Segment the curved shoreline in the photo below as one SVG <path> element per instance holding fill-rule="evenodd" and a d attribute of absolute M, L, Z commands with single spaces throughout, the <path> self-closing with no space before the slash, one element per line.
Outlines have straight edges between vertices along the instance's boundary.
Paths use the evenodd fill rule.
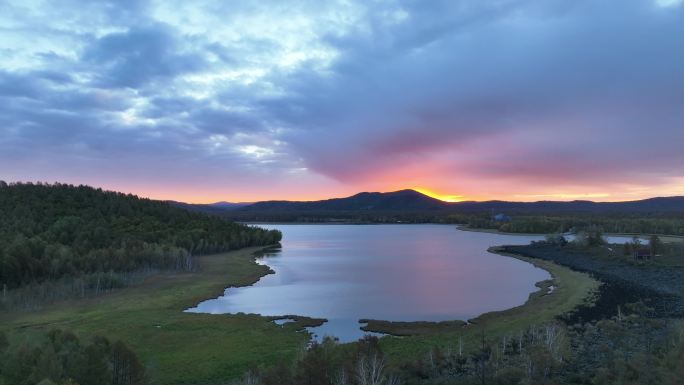
<path fill-rule="evenodd" d="M 509 323 L 533 316 L 541 309 L 545 311 L 532 323 L 537 323 L 542 320 L 550 321 L 556 317 L 572 311 L 582 305 L 589 305 L 601 284 L 585 273 L 578 272 L 566 267 L 551 262 L 511 253 L 507 253 L 502 250 L 503 246 L 492 246 L 487 251 L 492 253 L 521 260 L 529 263 L 548 272 L 552 278 L 535 283 L 539 290 L 532 292 L 524 304 L 504 310 L 487 312 L 467 321 L 459 320 L 454 320 L 435 322 L 420 321 L 416 322 L 398 322 L 362 319 L 359 323 L 367 323 L 360 329 L 370 332 L 384 333 L 388 335 L 405 337 L 410 336 L 426 336 L 453 332 L 466 333 L 470 330 L 496 326 L 500 323 Z"/>
<path fill-rule="evenodd" d="M 596 250 L 567 247 L 560 248 L 543 244 L 523 246 L 507 246 L 506 251 L 544 260 L 560 264 L 576 271 L 586 272 L 602 282 L 601 291 L 595 306 L 579 309 L 569 321 L 576 322 L 609 318 L 615 314 L 617 307 L 632 302 L 646 301 L 652 309 L 651 315 L 664 318 L 672 317 L 681 318 L 684 314 L 684 268 L 678 264 L 635 263 L 629 258 L 622 258 Z"/>
<path fill-rule="evenodd" d="M 490 246 L 487 252 L 517 259 L 531 264 L 548 272 L 552 278 L 534 283 L 539 289 L 530 293 L 527 299 L 523 304 L 506 309 L 487 312 L 469 320 L 423 321 L 392 321 L 373 319 L 358 319 L 360 330 L 371 333 L 378 333 L 398 337 L 427 336 L 446 333 L 461 332 L 488 327 L 498 327 L 499 323 L 516 323 L 521 319 L 529 318 L 532 323 L 542 321 L 551 321 L 582 306 L 590 305 L 601 283 L 586 274 L 549 261 L 502 251 L 506 246 Z M 258 316 L 273 321 L 284 319 L 292 319 L 296 321 L 289 324 L 297 330 L 305 332 L 313 337 L 313 333 L 307 328 L 320 326 L 328 320 L 297 315 L 267 316 L 256 313 L 251 315 Z M 251 257 L 252 263 L 262 266 L 266 271 L 261 275 L 250 282 L 226 287 L 223 292 L 230 287 L 240 287 L 251 286 L 265 276 L 275 272 L 266 264 L 258 263 L 257 259 L 270 250 L 272 246 L 253 253 Z M 512 234 L 507 235 L 525 236 L 530 234 Z M 462 227 L 457 230 L 466 231 Z"/>
<path fill-rule="evenodd" d="M 153 365 L 155 369 L 151 376 L 151 383 L 165 385 L 182 383 L 223 384 L 226 380 L 240 377 L 257 362 L 268 366 L 294 359 L 309 339 L 306 333 L 298 331 L 309 323 L 303 319 L 280 326 L 267 318 L 251 314 L 221 314 L 191 313 L 182 311 L 208 298 L 222 294 L 227 286 L 248 286 L 268 273 L 268 268 L 254 262 L 255 257 L 264 247 L 258 246 L 224 253 L 198 256 L 199 269 L 192 272 L 156 274 L 135 285 L 100 297 L 69 300 L 32 312 L 0 312 L 0 329 L 10 332 L 14 338 L 32 338 L 35 334 L 54 328 L 70 330 L 83 339 L 103 333 L 114 340 L 122 340 L 136 352 L 143 363 Z"/>
<path fill-rule="evenodd" d="M 257 283 L 263 278 L 271 274 L 275 274 L 274 270 L 266 264 L 258 263 L 257 259 L 262 257 L 266 254 L 273 250 L 281 247 L 280 243 L 261 247 L 251 252 L 251 262 L 258 267 L 261 266 L 262 274 L 257 276 L 252 276 L 251 279 L 236 284 L 232 284 L 224 287 L 221 292 L 198 301 L 195 299 L 192 307 L 186 307 L 182 312 L 194 314 L 227 315 L 251 315 L 261 317 L 272 321 L 276 321 L 290 319 L 289 326 L 293 327 L 298 331 L 304 331 L 308 332 L 307 328 L 320 326 L 325 323 L 328 319 L 310 317 L 306 316 L 290 314 L 275 316 L 266 316 L 256 313 L 227 313 L 215 314 L 193 311 L 201 303 L 213 299 L 219 298 L 226 295 L 226 291 L 231 288 L 249 287 Z"/>
<path fill-rule="evenodd" d="M 99 298 L 73 300 L 32 313 L 13 312 L 0 315 L 0 329 L 12 329 L 24 336 L 49 327 L 67 328 L 82 337 L 104 333 L 131 345 L 145 362 L 155 362 L 154 383 L 169 384 L 184 380 L 201 381 L 205 383 L 221 383 L 227 378 L 238 378 L 257 361 L 272 366 L 283 360 L 293 359 L 309 339 L 308 333 L 299 331 L 311 321 L 304 318 L 279 326 L 273 322 L 274 318 L 264 317 L 253 314 L 222 314 L 188 313 L 182 311 L 206 299 L 220 295 L 229 287 L 249 286 L 269 273 L 269 268 L 255 262 L 264 247 L 254 247 L 226 253 L 198 257 L 199 271 L 180 274 L 158 274 L 136 285 Z M 548 309 L 558 309 L 561 304 L 554 302 L 564 290 L 561 286 L 551 295 L 542 296 L 535 307 L 525 312 L 513 308 L 497 315 L 495 322 L 484 315 L 480 316 L 480 321 L 465 328 L 447 328 L 440 334 L 433 333 L 402 338 L 381 338 L 383 352 L 398 358 L 414 357 L 430 347 L 448 344 L 455 347 L 463 336 L 464 346 L 475 345 L 479 331 L 485 328 L 488 335 L 510 334 L 555 317 Z M 572 280 L 559 275 L 561 285 Z"/>

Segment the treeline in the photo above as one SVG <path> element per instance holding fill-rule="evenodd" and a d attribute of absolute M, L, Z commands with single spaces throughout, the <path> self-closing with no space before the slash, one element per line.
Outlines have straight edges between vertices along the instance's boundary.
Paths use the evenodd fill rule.
<path fill-rule="evenodd" d="M 65 277 L 41 282 L 32 282 L 10 290 L 1 290 L 0 295 L 0 310 L 12 310 L 16 309 L 29 310 L 41 309 L 44 305 L 67 299 L 94 297 L 140 282 L 145 278 L 156 272 L 155 270 L 137 270 L 126 272 L 98 272 Z"/>
<path fill-rule="evenodd" d="M 602 215 L 577 213 L 567 213 L 569 214 L 545 215 L 525 215 L 511 216 L 510 221 L 495 221 L 490 214 L 466 215 L 450 215 L 444 218 L 443 222 L 466 224 L 471 228 L 482 229 L 491 229 L 513 233 L 538 233 L 545 234 L 572 231 L 580 231 L 589 229 L 597 226 L 607 233 L 650 234 L 677 235 L 684 235 L 684 217 L 679 214 L 666 215 L 662 214 L 606 214 Z"/>
<path fill-rule="evenodd" d="M 617 309 L 617 313 L 614 317 L 580 326 L 576 325 L 569 328 L 569 350 L 571 354 L 563 374 L 564 382 L 582 384 L 587 383 L 613 385 L 631 384 L 636 385 L 646 384 L 669 385 L 681 384 L 684 377 L 684 368 L 681 364 L 684 360 L 684 323 L 679 320 L 653 318 L 654 309 L 647 306 L 642 302 L 636 302 Z"/>
<path fill-rule="evenodd" d="M 270 231 L 235 223 L 220 217 L 191 212 L 171 206 L 167 203 L 89 187 L 60 184 L 22 183 L 10 184 L 0 181 L 0 281 L 0 289 L 13 288 L 28 284 L 101 272 L 127 272 L 145 269 L 162 269 L 189 270 L 193 268 L 192 256 L 277 243 L 281 238 L 280 231 Z"/>
<path fill-rule="evenodd" d="M 70 332 L 53 330 L 39 337 L 40 343 L 31 345 L 26 343 L 9 343 L 5 335 L 0 331 L 0 384 L 17 385 L 143 385 L 148 383 L 145 369 L 136 355 L 125 343 L 118 341 L 113 343 L 104 337 L 97 336 L 87 343 L 82 342 L 78 337 Z"/>
<path fill-rule="evenodd" d="M 427 211 L 419 212 L 367 211 L 361 213 L 357 211 L 317 212 L 298 213 L 294 212 L 242 212 L 238 210 L 224 211 L 221 215 L 230 219 L 253 222 L 348 223 L 428 223 L 461 224 L 476 229 L 488 229 L 514 233 L 535 233 L 546 234 L 570 231 L 580 231 L 598 226 L 608 233 L 658 234 L 667 235 L 684 235 L 684 214 L 678 213 L 606 213 L 601 214 L 580 212 L 554 213 L 543 215 L 521 212 L 509 213 L 510 221 L 496 221 L 491 212 L 454 213 Z"/>
<path fill-rule="evenodd" d="M 509 385 L 600 384 L 610 385 L 627 384 L 679 385 L 684 377 L 684 329 L 681 321 L 653 319 L 648 317 L 649 309 L 641 303 L 629 305 L 614 318 L 570 327 L 559 324 L 551 324 L 528 328 L 517 333 L 492 339 L 483 333 L 471 347 L 459 343 L 449 346 L 434 347 L 418 359 L 402 362 L 393 361 L 384 355 L 377 338 L 368 336 L 357 343 L 353 349 L 344 348 L 330 339 L 314 345 L 291 364 L 281 363 L 278 367 L 252 370 L 234 384 L 247 385 L 464 385 L 476 384 Z"/>
<path fill-rule="evenodd" d="M 433 211 L 327 211 L 316 212 L 315 211 L 303 213 L 299 212 L 255 212 L 235 210 L 231 210 L 214 213 L 229 219 L 246 222 L 262 223 L 267 222 L 323 223 L 352 223 L 356 224 L 361 223 L 438 223 L 444 220 L 445 216 Z"/>
<path fill-rule="evenodd" d="M 277 366 L 270 368 L 255 368 L 247 372 L 242 379 L 233 382 L 232 385 L 354 385 L 397 385 L 402 384 L 398 371 L 389 369 L 387 361 L 380 347 L 378 337 L 367 336 L 354 344 L 352 349 L 346 349 L 331 338 L 326 337 L 322 343 L 313 342 L 294 363 L 280 362 Z"/>

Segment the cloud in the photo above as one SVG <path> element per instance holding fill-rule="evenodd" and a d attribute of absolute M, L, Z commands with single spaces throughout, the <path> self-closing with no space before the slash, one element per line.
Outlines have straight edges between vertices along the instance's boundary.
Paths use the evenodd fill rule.
<path fill-rule="evenodd" d="M 455 155 L 451 169 L 489 177 L 498 169 L 523 179 L 555 177 L 574 162 L 594 164 L 592 172 L 566 174 L 574 183 L 608 177 L 622 167 L 671 174 L 672 168 L 684 166 L 684 156 L 671 148 L 683 138 L 681 109 L 677 107 L 684 102 L 682 69 L 684 65 L 682 10 L 661 12 L 649 2 L 633 1 L 622 3 L 619 13 L 611 6 L 582 1 L 566 7 L 559 2 L 541 3 L 528 1 L 476 2 L 453 2 L 461 12 L 448 12 L 443 5 L 425 5 L 394 26 L 379 22 L 367 29 L 371 32 L 341 38 L 345 55 L 333 65 L 333 76 L 318 80 L 305 70 L 291 93 L 277 103 L 279 116 L 293 127 L 291 140 L 313 169 L 345 182 L 359 182 L 398 167 L 408 167 L 425 159 L 424 154 L 445 153 L 468 154 L 469 160 Z M 491 136 L 507 137 L 508 147 L 485 149 L 477 153 L 468 150 L 469 143 Z M 567 148 L 575 158 L 553 158 L 559 147 Z M 637 161 L 629 148 L 638 148 L 641 155 Z M 523 157 L 514 148 L 525 148 Z"/>
<path fill-rule="evenodd" d="M 172 29 L 162 24 L 154 24 L 142 27 L 135 26 L 124 32 L 116 32 L 108 34 L 96 39 L 92 44 L 85 49 L 82 60 L 104 69 L 95 74 L 96 82 L 99 86 L 112 87 L 126 87 L 137 88 L 153 81 L 161 81 L 186 73 L 201 70 L 205 65 L 203 54 L 183 52 Z"/>
<path fill-rule="evenodd" d="M 670 186 L 671 180 L 684 177 L 684 111 L 684 9 L 679 2 L 628 0 L 619 2 L 504 0 L 342 2 L 206 2 L 114 2 L 42 4 L 12 2 L 3 6 L 0 50 L 6 58 L 0 67 L 0 162 L 15 168 L 0 167 L 0 178 L 17 177 L 99 181 L 132 179 L 161 186 L 185 178 L 220 189 L 262 193 L 262 187 L 317 186 L 322 196 L 339 195 L 340 190 L 383 189 L 421 185 L 480 195 L 526 193 L 534 185 L 542 184 L 548 193 L 585 185 L 607 190 L 623 185 Z"/>

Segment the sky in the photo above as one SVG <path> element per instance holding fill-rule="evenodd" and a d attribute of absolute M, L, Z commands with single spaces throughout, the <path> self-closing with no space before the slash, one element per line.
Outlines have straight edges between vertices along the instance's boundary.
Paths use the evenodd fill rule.
<path fill-rule="evenodd" d="M 61 1 L 2 0 L 0 10 L 0 179 L 10 182 L 33 181 L 85 184 L 154 198 L 198 202 L 280 199 L 307 200 L 346 196 L 362 191 L 391 191 L 411 187 L 448 200 L 629 200 L 655 196 L 684 195 L 684 5 L 681 0 L 511 0 L 179 1 Z"/>

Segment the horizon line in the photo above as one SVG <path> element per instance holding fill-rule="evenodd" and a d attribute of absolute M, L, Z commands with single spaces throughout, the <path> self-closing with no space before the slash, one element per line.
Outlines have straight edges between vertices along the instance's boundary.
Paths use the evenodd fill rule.
<path fill-rule="evenodd" d="M 310 199 L 258 199 L 249 201 L 239 200 L 234 201 L 228 198 L 204 201 L 195 201 L 182 198 L 160 198 L 146 193 L 116 188 L 104 187 L 86 183 L 81 183 L 34 181 L 7 181 L 0 179 L 0 182 L 4 182 L 9 185 L 18 184 L 65 185 L 76 186 L 84 186 L 105 191 L 134 195 L 140 198 L 168 202 L 175 202 L 194 205 L 212 205 L 220 203 L 239 204 L 247 205 L 262 202 L 271 202 L 275 201 L 286 202 L 313 202 L 337 199 L 343 199 L 364 193 L 376 193 L 385 194 L 406 191 L 412 191 L 448 204 L 498 202 L 524 203 L 547 202 L 575 202 L 579 201 L 597 203 L 618 203 L 642 201 L 651 199 L 684 197 L 682 194 L 668 195 L 657 195 L 633 199 L 599 200 L 590 199 L 592 195 L 598 197 L 604 194 L 546 194 L 524 195 L 530 197 L 547 197 L 551 199 L 523 199 L 519 200 L 513 199 L 470 199 L 463 195 L 451 194 L 441 194 L 429 189 L 420 187 L 411 187 L 378 191 L 360 191 L 354 194 Z M 462 199 L 453 199 L 457 197 Z M 562 198 L 564 195 L 567 199 Z"/>

